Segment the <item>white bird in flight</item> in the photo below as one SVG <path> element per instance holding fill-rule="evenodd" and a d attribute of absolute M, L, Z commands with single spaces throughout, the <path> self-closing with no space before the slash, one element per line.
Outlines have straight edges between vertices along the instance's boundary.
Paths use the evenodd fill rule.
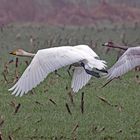
<path fill-rule="evenodd" d="M 108 43 L 104 43 L 103 46 L 111 47 L 113 48 L 117 48 L 125 50 L 124 54 L 120 57 L 116 63 L 108 70 L 108 74 L 106 76 L 109 78 L 107 79 L 113 80 L 111 79 L 117 78 L 121 76 L 131 70 L 137 66 L 140 66 L 140 46 L 134 47 L 130 47 L 130 48 L 126 46 L 115 45 L 112 41 L 112 44 L 107 42 Z"/>
<path fill-rule="evenodd" d="M 86 85 L 89 80 L 91 79 L 92 75 L 96 77 L 100 77 L 99 73 L 101 72 L 106 73 L 105 69 L 106 67 L 106 62 L 103 60 L 99 60 L 98 56 L 89 46 L 85 45 L 79 45 L 75 46 L 66 46 L 50 48 L 39 50 L 36 54 L 30 53 L 27 52 L 21 49 L 19 49 L 10 53 L 11 54 L 19 56 L 33 57 L 33 59 L 29 66 L 26 69 L 20 78 L 17 82 L 13 87 L 9 89 L 9 91 L 13 91 L 12 94 L 16 96 L 21 96 L 25 94 L 33 88 L 34 88 L 42 81 L 46 78 L 48 74 L 58 69 L 68 65 L 74 64 L 74 66 L 78 65 L 78 67 L 75 67 L 74 72 L 72 80 L 71 87 L 73 90 L 73 92 L 78 92 L 82 87 Z M 94 69 L 92 68 L 96 68 L 96 72 L 92 71 Z"/>

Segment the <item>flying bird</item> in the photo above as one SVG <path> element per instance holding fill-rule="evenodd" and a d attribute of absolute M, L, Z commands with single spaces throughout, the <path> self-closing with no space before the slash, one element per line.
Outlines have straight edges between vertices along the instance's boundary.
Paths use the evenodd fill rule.
<path fill-rule="evenodd" d="M 114 43 L 115 42 L 110 41 L 108 42 L 107 42 L 101 45 L 104 46 L 105 46 L 109 48 L 117 48 L 125 51 L 130 47 L 126 46 L 122 46 Z"/>
<path fill-rule="evenodd" d="M 16 50 L 10 53 L 11 54 L 19 56 L 32 57 L 33 57 L 33 59 L 20 78 L 17 82 L 13 87 L 9 89 L 9 91 L 13 91 L 12 94 L 16 96 L 21 96 L 25 94 L 33 88 L 34 88 L 47 77 L 48 74 L 56 70 L 65 66 L 73 64 L 75 67 L 71 85 L 71 87 L 73 90 L 73 92 L 77 92 L 84 86 L 85 86 L 92 76 L 99 77 L 100 77 L 99 73 L 106 73 L 106 63 L 104 60 L 100 60 L 99 57 L 89 46 L 85 45 L 79 45 L 75 46 L 66 46 L 50 48 L 40 50 L 35 54 L 27 52 L 21 49 Z"/>
<path fill-rule="evenodd" d="M 131 70 L 137 66 L 139 66 L 140 64 L 140 46 L 135 47 L 131 47 L 116 45 L 113 43 L 111 44 L 107 42 L 108 43 L 101 44 L 104 46 L 112 47 L 113 48 L 117 48 L 125 50 L 125 52 L 123 54 L 112 67 L 108 70 L 108 74 L 106 76 L 109 78 L 107 79 L 113 80 L 111 79 L 117 78 L 121 76 Z"/>

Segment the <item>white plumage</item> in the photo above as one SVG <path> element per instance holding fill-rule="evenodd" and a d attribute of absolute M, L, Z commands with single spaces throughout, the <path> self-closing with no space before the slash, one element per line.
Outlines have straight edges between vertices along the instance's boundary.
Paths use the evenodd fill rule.
<path fill-rule="evenodd" d="M 35 87 L 42 81 L 46 78 L 48 74 L 62 67 L 76 63 L 82 62 L 85 64 L 85 68 L 91 70 L 94 68 L 101 69 L 105 69 L 106 66 L 105 61 L 96 59 L 98 56 L 93 50 L 86 45 L 78 45 L 73 47 L 71 46 L 65 46 L 52 48 L 39 50 L 36 54 L 34 54 L 28 53 L 22 50 L 18 52 L 10 53 L 12 54 L 20 56 L 34 56 L 34 57 L 31 63 L 24 72 L 21 77 L 18 81 L 13 87 L 9 89 L 9 91 L 13 91 L 12 94 L 21 96 L 25 94 L 33 88 Z M 90 79 L 92 75 L 87 74 L 84 68 L 79 66 L 75 68 L 73 76 L 71 88 L 72 88 L 74 92 L 78 92 L 78 90 L 82 88 Z"/>
<path fill-rule="evenodd" d="M 82 88 L 82 87 L 86 85 L 91 78 L 91 75 L 87 74 L 83 67 L 75 67 L 73 76 L 72 81 L 71 88 L 72 88 L 74 92 L 78 92 L 78 90 Z"/>

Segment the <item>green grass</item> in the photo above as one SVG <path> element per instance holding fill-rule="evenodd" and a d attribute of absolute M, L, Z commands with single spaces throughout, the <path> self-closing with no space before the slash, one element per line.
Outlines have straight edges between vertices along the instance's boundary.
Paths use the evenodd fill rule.
<path fill-rule="evenodd" d="M 68 94 L 70 91 L 70 84 L 71 80 L 66 71 L 66 68 L 59 70 L 58 73 L 63 77 L 58 77 L 53 73 L 48 76 L 39 86 L 34 89 L 35 94 L 28 94 L 20 98 L 12 96 L 8 90 L 13 84 L 12 83 L 14 77 L 15 67 L 13 63 L 9 67 L 9 72 L 6 76 L 10 83 L 6 83 L 1 73 L 0 77 L 0 86 L 1 84 L 0 93 L 0 114 L 1 118 L 4 122 L 0 127 L 1 134 L 4 140 L 8 139 L 9 134 L 15 140 L 68 140 L 66 139 L 75 140 L 140 140 L 140 92 L 140 85 L 136 83 L 134 78 L 137 73 L 132 71 L 123 76 L 121 80 L 115 80 L 104 88 L 100 88 L 106 81 L 106 79 L 100 79 L 92 78 L 88 85 L 74 95 L 74 106 L 71 102 Z M 80 44 L 90 44 L 90 40 L 97 41 L 97 48 L 94 50 L 102 57 L 100 58 L 107 60 L 109 67 L 115 62 L 116 56 L 115 50 L 107 55 L 104 54 L 105 49 L 99 46 L 109 39 L 119 42 L 121 42 L 120 35 L 122 32 L 126 32 L 127 38 L 133 41 L 140 35 L 140 29 L 135 30 L 131 27 L 124 29 L 119 28 L 115 32 L 112 28 L 102 29 L 98 30 L 84 27 L 79 29 L 78 27 L 71 27 L 63 29 L 59 27 L 50 27 L 46 25 L 12 25 L 4 29 L 4 31 L 0 33 L 1 63 L 0 71 L 3 72 L 3 66 L 7 61 L 15 58 L 7 53 L 15 48 L 24 48 L 27 50 L 31 50 L 29 39 L 30 35 L 32 35 L 36 38 L 34 52 L 39 48 L 43 48 L 47 47 L 65 45 L 67 44 L 66 38 L 70 38 L 69 45 L 73 45 L 77 42 Z M 20 65 L 18 67 L 19 74 L 20 76 L 26 67 L 24 60 L 28 60 L 28 58 L 20 58 L 19 61 Z M 14 114 L 15 108 L 10 105 L 12 100 L 16 104 L 20 103 L 21 105 L 17 113 Z M 84 92 L 84 112 L 82 115 L 80 106 L 81 104 L 81 93 Z M 100 100 L 97 96 L 104 97 L 113 107 Z M 66 102 L 69 105 L 72 115 L 69 114 L 65 106 Z M 21 34 L 21 38 L 17 40 L 15 36 L 19 33 Z M 57 105 L 54 105 L 49 99 L 55 101 Z M 53 37 L 53 42 L 51 46 L 49 42 Z M 72 132 L 76 125 L 79 127 L 73 132 Z M 67 86 L 69 90 L 65 90 Z M 59 40 L 61 38 L 61 43 Z M 137 41 L 134 45 L 138 43 Z"/>

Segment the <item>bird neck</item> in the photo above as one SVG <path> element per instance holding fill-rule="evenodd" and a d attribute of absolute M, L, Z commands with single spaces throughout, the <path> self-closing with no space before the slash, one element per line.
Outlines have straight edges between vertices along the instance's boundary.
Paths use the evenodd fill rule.
<path fill-rule="evenodd" d="M 36 55 L 33 53 L 25 52 L 21 55 L 19 56 L 28 57 L 34 57 Z"/>
<path fill-rule="evenodd" d="M 123 50 L 127 50 L 129 48 L 127 46 L 115 45 L 108 45 L 108 47 L 121 49 Z"/>

